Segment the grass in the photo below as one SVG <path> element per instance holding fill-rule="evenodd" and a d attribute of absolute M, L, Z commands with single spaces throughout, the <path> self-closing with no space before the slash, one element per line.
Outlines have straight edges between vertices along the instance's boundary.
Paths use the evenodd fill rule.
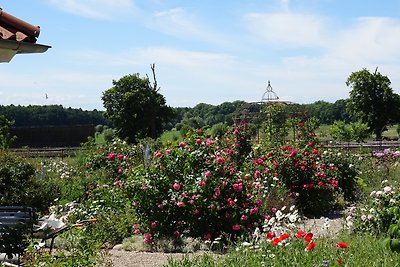
<path fill-rule="evenodd" d="M 323 124 L 324 125 L 320 125 L 316 131 L 316 132 L 318 136 L 321 141 L 333 140 L 333 138 L 329 135 L 331 125 Z M 383 132 L 382 136 L 392 140 L 395 139 L 399 138 L 399 134 L 397 133 L 397 129 L 398 125 L 395 125 L 387 127 L 387 130 Z M 375 138 L 374 137 L 372 134 L 369 140 L 371 141 Z"/>
<path fill-rule="evenodd" d="M 194 257 L 186 257 L 180 260 L 172 260 L 171 258 L 166 266 L 171 267 L 187 267 L 191 266 L 204 267 L 212 267 L 245 266 L 249 267 L 270 266 L 280 267 L 295 266 L 301 267 L 306 266 L 324 267 L 329 266 L 400 266 L 400 254 L 387 251 L 382 244 L 383 239 L 370 236 L 357 236 L 348 234 L 335 238 L 315 239 L 316 247 L 311 251 L 305 251 L 306 243 L 302 240 L 291 240 L 284 246 L 273 246 L 268 242 L 256 249 L 250 248 L 243 248 L 238 251 L 234 250 L 222 256 L 217 256 L 210 254 Z M 337 242 L 344 242 L 348 245 L 348 249 L 337 248 Z"/>
<path fill-rule="evenodd" d="M 175 130 L 170 130 L 172 131 L 166 131 L 161 135 L 160 139 L 162 143 L 164 143 L 170 141 L 179 141 L 183 140 L 183 139 L 179 131 Z"/>

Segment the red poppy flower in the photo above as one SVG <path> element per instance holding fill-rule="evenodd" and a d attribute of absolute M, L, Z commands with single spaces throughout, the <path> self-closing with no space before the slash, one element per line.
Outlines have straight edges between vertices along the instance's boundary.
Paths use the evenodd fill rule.
<path fill-rule="evenodd" d="M 303 231 L 299 230 L 296 234 L 295 237 L 298 238 L 302 238 L 307 234 Z"/>
<path fill-rule="evenodd" d="M 344 263 L 344 261 L 342 260 L 338 260 L 338 264 L 340 265 Z"/>
<path fill-rule="evenodd" d="M 276 237 L 272 239 L 272 243 L 275 247 L 276 246 L 282 241 L 278 238 Z"/>
<path fill-rule="evenodd" d="M 309 241 L 310 243 L 313 237 L 313 233 L 309 232 L 311 233 L 307 233 L 304 237 L 305 242 L 309 243 Z"/>
<path fill-rule="evenodd" d="M 287 233 L 283 233 L 279 238 L 280 241 L 282 241 L 290 237 L 289 236 Z"/>
<path fill-rule="evenodd" d="M 343 242 L 339 242 L 337 245 L 338 249 L 339 248 L 347 249 L 348 247 L 348 245 L 347 244 Z"/>
<path fill-rule="evenodd" d="M 272 240 L 275 236 L 275 233 L 272 232 L 268 232 L 266 235 L 266 237 L 268 240 Z"/>
<path fill-rule="evenodd" d="M 310 251 L 315 248 L 316 244 L 313 242 L 309 242 L 306 248 L 305 249 L 306 251 Z"/>

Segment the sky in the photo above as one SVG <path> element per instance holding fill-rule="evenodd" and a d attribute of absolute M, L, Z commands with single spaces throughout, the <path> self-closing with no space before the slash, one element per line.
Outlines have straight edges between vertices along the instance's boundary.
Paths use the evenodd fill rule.
<path fill-rule="evenodd" d="M 261 100 L 269 82 L 280 99 L 303 104 L 321 100 L 332 102 L 349 97 L 350 88 L 346 86 L 346 81 L 351 73 L 365 68 L 372 72 L 376 69 L 391 80 L 393 91 L 400 94 L 400 0 L 33 0 L 0 0 L 0 6 L 4 11 L 41 28 L 37 43 L 53 46 L 43 54 L 16 55 L 9 63 L 0 63 L 0 105 L 59 105 L 87 110 L 103 110 L 102 93 L 112 87 L 114 82 L 126 75 L 138 73 L 141 77 L 152 76 L 150 65 L 155 63 L 157 83 L 169 106 L 178 107 L 192 107 L 200 103 L 216 105 L 237 100 L 256 102 Z"/>

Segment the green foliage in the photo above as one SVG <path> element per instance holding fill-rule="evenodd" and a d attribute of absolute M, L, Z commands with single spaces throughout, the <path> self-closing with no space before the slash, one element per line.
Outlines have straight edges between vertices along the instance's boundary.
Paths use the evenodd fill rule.
<path fill-rule="evenodd" d="M 333 125 L 330 128 L 330 134 L 334 140 L 337 140 L 349 142 L 352 140 L 352 135 L 351 128 L 348 124 L 347 126 L 343 121 L 335 121 Z"/>
<path fill-rule="evenodd" d="M 104 141 L 107 143 L 112 141 L 115 137 L 116 134 L 114 129 L 110 128 L 106 128 L 108 129 L 104 129 L 103 134 Z"/>
<path fill-rule="evenodd" d="M 223 136 L 226 132 L 228 128 L 227 125 L 226 125 L 222 123 L 218 123 L 213 126 L 212 127 L 210 131 L 213 138 Z"/>
<path fill-rule="evenodd" d="M 267 146 L 278 146 L 286 141 L 289 131 L 288 126 L 286 123 L 291 114 L 289 114 L 288 110 L 284 104 L 277 103 L 277 104 L 272 103 L 264 107 L 262 111 L 265 115 L 266 118 L 262 126 L 263 132 L 263 142 L 267 144 Z"/>
<path fill-rule="evenodd" d="M 245 126 L 236 128 L 219 139 L 211 139 L 204 136 L 202 131 L 197 131 L 181 142 L 169 144 L 162 150 L 154 153 L 153 163 L 147 168 L 138 168 L 132 174 L 128 183 L 128 188 L 141 223 L 134 229 L 137 234 L 145 232 L 145 242 L 151 242 L 153 238 L 187 236 L 208 239 L 227 233 L 235 237 L 253 228 L 255 223 L 262 218 L 258 211 L 262 201 L 257 197 L 259 189 L 252 186 L 252 178 L 241 172 L 242 163 L 250 152 L 250 136 Z"/>
<path fill-rule="evenodd" d="M 105 179 L 111 182 L 118 180 L 124 180 L 128 172 L 136 165 L 144 163 L 143 154 L 144 156 L 143 146 L 139 145 L 133 146 L 118 138 L 112 140 L 112 142 L 108 142 L 99 146 L 93 142 L 87 142 L 84 146 L 85 151 L 81 155 L 78 161 L 80 165 L 84 167 L 87 173 L 103 174 Z"/>
<path fill-rule="evenodd" d="M 1 115 L 0 116 L 0 149 L 8 149 L 12 143 L 14 141 L 15 137 L 11 136 L 10 131 L 11 127 L 13 126 L 14 122 L 7 119 L 5 116 Z"/>
<path fill-rule="evenodd" d="M 13 105 L 5 106 L 0 105 L 0 114 L 15 122 L 15 127 L 46 126 L 51 125 L 55 126 L 78 125 L 96 125 L 100 124 L 105 125 L 110 125 L 110 121 L 106 120 L 103 115 L 104 112 L 95 110 L 91 111 L 83 110 L 81 109 L 65 108 L 60 105 L 50 105 L 38 106 L 40 105 L 17 106 Z"/>
<path fill-rule="evenodd" d="M 351 124 L 346 124 L 342 121 L 335 121 L 333 125 L 331 125 L 330 130 L 330 135 L 336 140 L 349 142 L 353 140 L 357 142 L 361 142 L 363 141 L 370 136 L 370 131 L 367 125 L 359 121 L 350 123 Z"/>
<path fill-rule="evenodd" d="M 190 125 L 185 124 L 181 124 L 181 126 L 179 130 L 180 135 L 184 137 L 186 137 L 188 134 L 189 133 L 194 130 L 193 129 Z"/>
<path fill-rule="evenodd" d="M 368 233 L 374 235 L 382 235 L 387 233 L 392 225 L 397 225 L 400 219 L 399 207 L 400 203 L 400 195 L 397 191 L 398 188 L 394 186 L 390 186 L 384 183 L 382 188 L 377 191 L 372 191 L 366 204 L 354 210 L 352 215 L 353 219 L 354 231 Z M 393 237 L 397 237 L 395 232 L 391 233 Z"/>
<path fill-rule="evenodd" d="M 162 132 L 162 124 L 168 121 L 172 116 L 172 109 L 166 105 L 166 101 L 163 95 L 159 93 L 157 88 L 152 88 L 148 79 L 139 77 L 139 73 L 132 75 L 127 75 L 121 78 L 117 81 L 113 80 L 113 87 L 104 92 L 102 98 L 104 106 L 106 110 L 105 116 L 113 122 L 118 132 L 119 138 L 126 139 L 130 142 L 134 143 L 143 138 L 148 137 L 157 138 Z"/>
<path fill-rule="evenodd" d="M 318 214 L 326 212 L 337 207 L 339 196 L 343 195 L 348 200 L 353 199 L 356 185 L 356 180 L 357 170 L 354 165 L 352 158 L 349 154 L 336 153 L 324 150 L 313 131 L 316 127 L 314 121 L 302 122 L 292 118 L 289 122 L 293 131 L 294 140 L 282 146 L 277 146 L 271 150 L 268 146 L 257 148 L 257 154 L 258 158 L 253 163 L 256 167 L 259 173 L 276 181 L 280 181 L 289 189 L 299 208 L 307 213 Z M 268 172 L 263 171 L 266 168 Z"/>
<path fill-rule="evenodd" d="M 57 189 L 50 186 L 46 186 L 47 182 L 36 179 L 34 166 L 24 159 L 6 151 L 0 151 L 0 205 L 16 205 L 31 206 L 37 211 L 41 211 L 46 210 L 53 199 L 57 197 Z"/>
<path fill-rule="evenodd" d="M 84 220 L 90 218 L 96 218 L 97 222 L 92 225 L 89 233 L 92 239 L 94 239 L 101 244 L 105 244 L 109 247 L 122 242 L 124 238 L 129 237 L 132 233 L 132 225 L 136 220 L 132 205 L 128 198 L 123 185 L 119 183 L 112 185 L 100 185 L 87 191 L 87 195 L 85 199 L 81 201 L 69 219 L 72 221 Z"/>
<path fill-rule="evenodd" d="M 336 103 L 331 103 L 323 101 L 317 101 L 313 103 L 309 104 L 304 104 L 307 114 L 311 117 L 317 118 L 320 123 L 325 124 L 331 124 L 337 121 L 344 121 L 348 122 L 352 120 L 349 115 L 346 111 L 346 100 L 341 99 L 334 102 Z"/>
<path fill-rule="evenodd" d="M 91 225 L 81 229 L 75 228 L 70 230 L 62 234 L 64 241 L 63 249 L 58 251 L 54 254 L 47 252 L 40 252 L 32 245 L 23 257 L 24 266 L 31 267 L 43 266 L 44 267 L 85 267 L 98 266 L 102 261 L 100 257 L 100 243 L 89 234 Z"/>
<path fill-rule="evenodd" d="M 391 83 L 388 77 L 383 75 L 376 71 L 372 73 L 365 69 L 360 71 L 354 72 L 347 78 L 346 85 L 352 88 L 347 106 L 348 112 L 368 125 L 368 127 L 375 133 L 377 140 L 381 139 L 384 128 L 388 125 L 399 121 L 400 111 L 399 107 L 400 101 L 400 96 L 394 92 L 390 86 Z"/>
<path fill-rule="evenodd" d="M 166 267 L 225 267 L 246 266 L 250 267 L 269 266 L 281 267 L 294 266 L 318 266 L 322 267 L 329 266 L 378 266 L 393 267 L 398 266 L 400 259 L 400 253 L 392 253 L 381 246 L 382 238 L 378 238 L 362 235 L 353 236 L 343 235 L 339 237 L 329 238 L 320 238 L 315 240 L 316 246 L 312 251 L 304 251 L 306 244 L 303 240 L 297 239 L 291 240 L 283 246 L 274 246 L 269 243 L 263 244 L 256 248 L 250 244 L 250 246 L 243 246 L 236 250 L 232 249 L 228 254 L 215 256 L 211 254 L 207 254 L 196 256 L 187 256 L 182 259 L 170 259 Z M 348 246 L 348 248 L 338 248 L 337 244 L 344 241 Z"/>

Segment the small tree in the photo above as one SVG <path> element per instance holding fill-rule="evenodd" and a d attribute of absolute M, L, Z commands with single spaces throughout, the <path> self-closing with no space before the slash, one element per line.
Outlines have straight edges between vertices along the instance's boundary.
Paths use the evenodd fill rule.
<path fill-rule="evenodd" d="M 399 116 L 400 96 L 394 93 L 390 85 L 391 83 L 388 77 L 383 75 L 376 71 L 372 73 L 365 69 L 353 73 L 347 78 L 346 85 L 352 88 L 347 106 L 349 113 L 368 125 L 369 129 L 376 135 L 376 139 L 380 140 L 382 137 L 382 133 L 386 126 L 396 122 L 399 120 Z"/>
<path fill-rule="evenodd" d="M 335 121 L 333 125 L 330 128 L 330 135 L 331 135 L 333 139 L 343 141 L 350 142 L 352 138 L 352 133 L 351 128 L 348 124 L 347 126 L 343 121 Z"/>
<path fill-rule="evenodd" d="M 333 125 L 330 128 L 330 135 L 336 140 L 344 141 L 349 142 L 352 140 L 354 140 L 358 142 L 362 142 L 365 139 L 370 136 L 370 132 L 368 126 L 365 124 L 361 122 L 353 122 L 355 123 L 346 124 L 342 121 L 335 121 Z"/>
<path fill-rule="evenodd" d="M 139 74 L 128 75 L 123 77 L 117 81 L 113 80 L 113 87 L 104 92 L 102 98 L 104 106 L 106 110 L 105 116 L 113 122 L 118 132 L 119 137 L 126 139 L 130 142 L 134 143 L 143 138 L 147 137 L 156 138 L 162 133 L 162 125 L 172 117 L 173 110 L 167 105 L 164 96 L 158 92 L 157 84 L 154 73 L 154 64 L 152 67 L 155 82 L 151 84 L 148 77 L 144 78 L 139 77 Z"/>

